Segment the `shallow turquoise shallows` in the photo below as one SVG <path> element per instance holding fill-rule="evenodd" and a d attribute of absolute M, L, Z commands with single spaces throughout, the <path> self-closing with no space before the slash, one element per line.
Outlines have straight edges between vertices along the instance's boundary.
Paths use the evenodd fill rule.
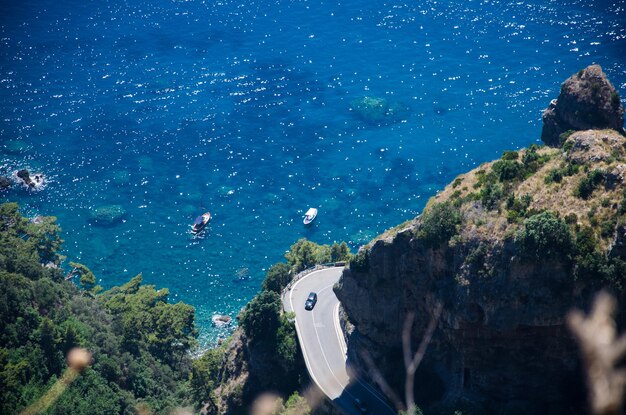
<path fill-rule="evenodd" d="M 212 344 L 221 333 L 210 325 L 215 313 L 233 315 L 259 290 L 266 268 L 281 259 L 290 245 L 303 236 L 319 243 L 348 240 L 353 249 L 388 228 L 418 215 L 428 199 L 458 174 L 500 156 L 501 152 L 539 142 L 541 111 L 557 96 L 562 80 L 591 63 L 599 63 L 622 94 L 626 95 L 626 9 L 624 1 L 379 1 L 209 1 L 141 0 L 63 1 L 3 2 L 0 15 L 0 174 L 9 175 L 22 167 L 47 175 L 48 187 L 36 193 L 17 188 L 0 194 L 2 201 L 19 201 L 26 215 L 56 215 L 64 231 L 65 255 L 90 267 L 106 288 L 143 272 L 145 282 L 170 289 L 172 301 L 183 300 L 196 306 L 203 345 Z M 125 213 L 121 222 L 107 224 L 90 222 L 90 210 L 118 204 Z M 194 238 L 189 229 L 195 218 L 207 210 L 214 216 L 202 236 Z M 317 218 L 311 227 L 302 225 L 302 216 L 309 207 L 319 208 Z"/>

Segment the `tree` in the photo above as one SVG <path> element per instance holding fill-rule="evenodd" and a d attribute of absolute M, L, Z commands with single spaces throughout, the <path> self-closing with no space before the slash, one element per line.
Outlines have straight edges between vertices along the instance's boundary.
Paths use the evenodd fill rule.
<path fill-rule="evenodd" d="M 349 261 L 351 257 L 350 249 L 346 243 L 347 242 L 341 242 L 340 244 L 334 243 L 330 248 L 330 252 L 331 262 Z"/>
<path fill-rule="evenodd" d="M 37 331 L 37 338 L 45 359 L 46 365 L 51 372 L 58 373 L 61 366 L 61 357 L 58 348 L 60 341 L 59 334 L 55 325 L 49 318 L 43 318 Z"/>
<path fill-rule="evenodd" d="M 462 216 L 458 208 L 454 207 L 450 202 L 444 202 L 435 204 L 423 214 L 421 225 L 418 232 L 418 237 L 424 241 L 427 246 L 436 247 L 449 241 L 451 237 L 457 233 L 457 226 L 461 224 Z"/>
<path fill-rule="evenodd" d="M 281 306 L 280 296 L 276 292 L 270 291 L 262 291 L 250 301 L 240 316 L 240 322 L 246 334 L 251 341 L 260 340 L 267 340 L 273 337 L 278 329 Z"/>
<path fill-rule="evenodd" d="M 290 319 L 295 319 L 295 313 L 291 313 L 280 316 L 280 325 L 276 333 L 277 351 L 279 358 L 279 360 L 285 371 L 288 371 L 296 365 L 296 361 L 298 350 L 295 327 L 293 323 Z"/>
<path fill-rule="evenodd" d="M 290 251 L 284 255 L 295 274 L 318 263 L 320 258 L 319 251 L 319 245 L 316 244 L 303 238 L 290 247 Z"/>
<path fill-rule="evenodd" d="M 521 257 L 530 260 L 537 260 L 561 257 L 564 258 L 570 258 L 574 248 L 573 238 L 568 226 L 563 220 L 559 218 L 552 212 L 547 211 L 532 216 L 524 221 L 524 226 L 519 230 L 515 236 L 515 242 L 518 246 Z"/>
<path fill-rule="evenodd" d="M 79 281 L 81 285 L 86 289 L 91 289 L 95 285 L 96 281 L 95 275 L 93 273 L 88 267 L 80 263 L 74 262 L 70 262 L 69 265 L 73 268 L 73 272 L 79 274 Z"/>
<path fill-rule="evenodd" d="M 276 263 L 270 267 L 262 284 L 262 289 L 264 290 L 273 291 L 277 293 L 281 293 L 282 291 L 292 279 L 292 275 L 290 269 L 288 265 L 284 263 Z"/>
<path fill-rule="evenodd" d="M 194 397 L 194 401 L 199 403 L 207 400 L 211 393 L 219 384 L 219 374 L 223 361 L 225 353 L 225 345 L 221 347 L 207 350 L 200 358 L 194 360 L 192 367 L 191 383 L 191 387 Z"/>
<path fill-rule="evenodd" d="M 197 344 L 196 338 L 198 333 L 195 327 L 195 309 L 191 306 L 181 302 L 174 304 L 161 303 L 152 310 L 152 313 L 155 318 L 154 330 L 148 335 L 149 346 L 155 351 L 158 356 L 171 363 L 175 357 L 179 357 L 183 355 Z"/>

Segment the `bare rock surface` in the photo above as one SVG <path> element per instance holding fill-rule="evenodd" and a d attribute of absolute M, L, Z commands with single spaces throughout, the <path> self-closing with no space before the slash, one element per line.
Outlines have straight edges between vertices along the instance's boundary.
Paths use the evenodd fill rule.
<path fill-rule="evenodd" d="M 543 128 L 541 138 L 547 145 L 556 146 L 563 144 L 562 134 L 570 130 L 607 129 L 613 129 L 623 133 L 624 121 L 624 110 L 619 95 L 604 73 L 599 65 L 591 65 L 568 78 L 562 85 L 560 93 L 557 99 L 552 101 L 543 114 Z"/>

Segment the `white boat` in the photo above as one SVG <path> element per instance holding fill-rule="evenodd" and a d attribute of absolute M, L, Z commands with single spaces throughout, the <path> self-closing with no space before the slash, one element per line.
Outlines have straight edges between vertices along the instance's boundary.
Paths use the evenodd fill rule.
<path fill-rule="evenodd" d="M 303 222 L 306 226 L 307 225 L 313 222 L 315 219 L 317 215 L 318 211 L 316 208 L 309 208 L 305 214 Z"/>
<path fill-rule="evenodd" d="M 211 215 L 208 211 L 202 215 L 196 218 L 193 225 L 192 226 L 192 233 L 197 234 L 204 229 L 210 220 L 211 219 Z"/>

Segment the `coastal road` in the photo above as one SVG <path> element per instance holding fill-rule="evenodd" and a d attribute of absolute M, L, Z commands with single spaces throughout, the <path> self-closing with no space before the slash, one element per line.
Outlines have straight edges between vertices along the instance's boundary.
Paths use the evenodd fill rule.
<path fill-rule="evenodd" d="M 339 324 L 339 301 L 332 290 L 333 286 L 340 278 L 343 267 L 337 267 L 314 271 L 298 280 L 283 296 L 285 310 L 295 312 L 295 326 L 308 371 L 312 379 L 333 404 L 348 415 L 358 415 L 362 413 L 354 402 L 358 397 L 367 407 L 367 413 L 377 415 L 395 415 L 395 411 L 385 401 L 372 387 L 357 379 L 351 380 L 346 369 L 346 359 L 347 347 Z M 310 311 L 305 310 L 304 305 L 309 292 L 316 292 L 318 296 L 317 305 Z"/>

